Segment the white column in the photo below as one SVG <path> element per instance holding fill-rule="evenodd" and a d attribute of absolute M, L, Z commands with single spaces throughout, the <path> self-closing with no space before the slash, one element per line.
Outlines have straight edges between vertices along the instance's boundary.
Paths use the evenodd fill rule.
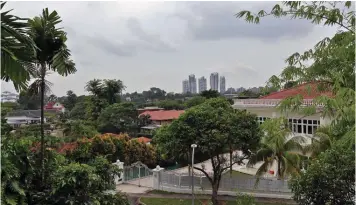
<path fill-rule="evenodd" d="M 115 179 L 116 184 L 123 183 L 124 181 L 124 177 L 125 173 L 124 170 L 124 162 L 122 162 L 118 159 L 115 163 L 112 163 L 117 166 L 118 166 L 119 169 L 121 169 L 120 177 L 116 176 Z M 121 182 L 120 180 L 121 178 Z"/>
<path fill-rule="evenodd" d="M 158 164 L 155 169 L 151 170 L 153 171 L 153 187 L 155 190 L 159 190 L 160 189 L 161 179 L 161 173 L 163 172 L 164 168 L 161 168 Z"/>

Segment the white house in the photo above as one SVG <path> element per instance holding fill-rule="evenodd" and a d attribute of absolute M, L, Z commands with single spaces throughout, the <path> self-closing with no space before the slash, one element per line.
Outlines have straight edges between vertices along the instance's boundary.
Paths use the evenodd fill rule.
<path fill-rule="evenodd" d="M 40 123 L 41 119 L 41 110 L 19 110 L 17 111 L 9 112 L 5 118 L 6 119 L 8 124 L 14 127 L 18 127 L 24 124 L 36 124 Z M 44 122 L 46 122 L 46 118 L 44 118 Z"/>
<path fill-rule="evenodd" d="M 12 93 L 8 91 L 4 91 L 3 93 L 2 91 L 1 97 L 1 101 L 2 103 L 7 102 L 11 102 L 16 103 L 18 101 L 19 97 L 19 95 L 14 93 Z"/>
<path fill-rule="evenodd" d="M 295 136 L 303 136 L 306 140 L 306 144 L 310 144 L 316 129 L 322 125 L 326 125 L 331 123 L 331 119 L 321 116 L 321 114 L 315 114 L 310 116 L 306 116 L 296 113 L 291 112 L 283 114 L 279 111 L 276 107 L 282 100 L 300 94 L 303 98 L 303 106 L 310 106 L 312 103 L 314 98 L 321 95 L 332 96 L 331 92 L 326 92 L 320 93 L 317 89 L 317 83 L 311 83 L 307 84 L 302 84 L 296 87 L 289 89 L 282 90 L 256 99 L 235 99 L 233 106 L 236 109 L 243 109 L 248 111 L 258 116 L 258 121 L 262 124 L 266 119 L 271 118 L 285 117 L 289 122 L 292 133 L 290 137 Z M 324 107 L 320 104 L 317 109 L 321 110 Z M 308 93 L 308 87 L 310 88 Z"/>

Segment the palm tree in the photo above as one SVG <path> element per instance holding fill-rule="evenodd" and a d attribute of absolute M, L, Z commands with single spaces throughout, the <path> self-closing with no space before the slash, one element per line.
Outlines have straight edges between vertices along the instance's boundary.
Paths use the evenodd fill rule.
<path fill-rule="evenodd" d="M 104 80 L 104 91 L 105 93 L 109 104 L 113 104 L 117 102 L 117 95 L 122 93 L 122 92 L 125 88 L 122 81 L 121 80 L 117 80 L 108 79 Z"/>
<path fill-rule="evenodd" d="M 30 30 L 29 28 L 28 34 L 35 43 L 36 47 L 36 53 L 32 61 L 36 68 L 34 75 L 36 79 L 30 86 L 31 93 L 40 93 L 41 97 L 41 157 L 42 173 L 44 173 L 44 134 L 44 97 L 46 92 L 48 92 L 51 84 L 45 79 L 50 71 L 55 72 L 63 76 L 76 72 L 75 64 L 73 62 L 70 58 L 70 52 L 66 45 L 66 33 L 61 28 L 57 28 L 58 24 L 61 22 L 60 17 L 56 11 L 49 12 L 48 8 L 42 10 L 42 15 L 34 17 L 35 18 L 29 20 Z"/>
<path fill-rule="evenodd" d="M 101 97 L 103 94 L 103 89 L 102 80 L 98 79 L 93 79 L 95 80 L 91 80 L 86 83 L 85 90 L 89 92 L 93 95 L 97 97 Z"/>
<path fill-rule="evenodd" d="M 29 81 L 32 73 L 34 72 L 35 68 L 31 61 L 36 51 L 36 47 L 34 42 L 27 34 L 29 27 L 27 23 L 27 19 L 21 18 L 8 13 L 13 10 L 3 11 L 3 7 L 5 6 L 6 2 L 2 2 L 1 5 L 1 79 L 7 82 L 11 80 L 13 82 L 14 86 L 17 91 L 21 90 L 27 87 L 27 81 Z"/>
<path fill-rule="evenodd" d="M 288 127 L 287 122 L 284 118 L 275 118 L 265 121 L 261 126 L 262 130 L 264 131 L 265 135 L 261 140 L 261 147 L 256 153 L 252 155 L 247 165 L 250 167 L 255 164 L 262 161 L 262 165 L 258 169 L 256 175 L 259 177 L 268 171 L 269 168 L 275 163 L 277 163 L 277 174 L 278 180 L 285 177 L 292 173 L 298 173 L 300 169 L 301 158 L 301 154 L 303 150 L 301 143 L 304 143 L 304 138 L 299 136 L 294 136 L 290 137 L 292 133 L 291 132 Z"/>

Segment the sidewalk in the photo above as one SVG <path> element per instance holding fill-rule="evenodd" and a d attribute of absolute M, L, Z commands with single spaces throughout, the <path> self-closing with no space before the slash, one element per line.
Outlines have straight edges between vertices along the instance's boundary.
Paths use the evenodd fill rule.
<path fill-rule="evenodd" d="M 165 194 L 151 193 L 143 193 L 139 194 L 129 194 L 127 195 L 131 198 L 164 198 L 183 199 L 191 199 L 192 197 L 191 195 L 187 194 L 181 194 L 169 193 Z M 291 199 L 278 199 L 270 198 L 255 196 L 256 202 L 267 202 L 272 204 L 275 203 L 281 203 L 290 204 L 292 205 L 297 204 Z M 233 196 L 225 196 L 219 195 L 217 200 L 228 201 L 235 201 L 237 197 Z M 211 199 L 211 195 L 195 195 L 196 200 L 197 199 Z"/>

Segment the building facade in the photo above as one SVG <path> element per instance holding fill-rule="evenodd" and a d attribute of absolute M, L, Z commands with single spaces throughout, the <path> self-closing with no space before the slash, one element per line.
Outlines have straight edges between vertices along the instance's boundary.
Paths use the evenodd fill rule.
<path fill-rule="evenodd" d="M 284 113 L 280 112 L 277 107 L 280 102 L 285 99 L 292 96 L 301 95 L 303 98 L 303 102 L 302 106 L 309 106 L 313 104 L 313 99 L 318 96 L 325 95 L 330 97 L 332 96 L 331 92 L 317 93 L 317 83 L 310 83 L 308 84 L 303 84 L 291 89 L 288 89 L 277 92 L 255 99 L 235 99 L 233 107 L 236 109 L 242 109 L 257 115 L 257 121 L 261 124 L 268 119 L 273 118 L 285 117 L 288 121 L 288 125 L 292 133 L 286 138 L 289 139 L 295 136 L 302 136 L 305 140 L 305 144 L 311 144 L 313 140 L 318 140 L 314 135 L 316 131 L 320 126 L 327 125 L 331 123 L 332 119 L 325 117 L 320 114 L 316 114 L 309 116 L 305 116 L 301 114 L 292 112 Z M 272 167 L 272 171 L 276 174 L 276 162 Z M 317 106 L 318 111 L 321 111 L 323 108 L 322 104 Z M 310 86 L 312 91 L 308 93 L 308 86 Z"/>
<path fill-rule="evenodd" d="M 191 75 L 190 74 L 188 79 L 189 83 L 189 92 L 193 94 L 196 94 L 197 92 L 197 82 L 194 74 Z"/>
<path fill-rule="evenodd" d="M 199 86 L 199 93 L 200 93 L 207 90 L 207 81 L 205 77 L 204 76 L 200 78 L 199 78 L 198 82 Z"/>
<path fill-rule="evenodd" d="M 189 81 L 187 80 L 183 80 L 182 83 L 182 93 L 184 94 L 190 92 L 189 89 Z"/>
<path fill-rule="evenodd" d="M 8 91 L 4 91 L 3 93 L 2 91 L 1 97 L 1 101 L 2 103 L 7 102 L 11 102 L 16 103 L 18 101 L 19 97 L 19 95 L 14 93 L 12 93 Z"/>
<path fill-rule="evenodd" d="M 211 73 L 210 78 L 210 88 L 211 90 L 215 90 L 218 91 L 219 87 L 219 74 L 215 72 L 216 73 Z"/>
<path fill-rule="evenodd" d="M 224 76 L 221 76 L 220 79 L 220 93 L 223 94 L 226 92 L 226 80 Z"/>
<path fill-rule="evenodd" d="M 20 127 L 22 125 L 35 124 L 39 124 L 41 120 L 41 110 L 17 110 L 15 111 L 9 112 L 5 118 L 6 119 L 8 124 L 16 128 L 16 127 Z M 44 122 L 46 122 L 46 118 L 44 118 Z"/>

